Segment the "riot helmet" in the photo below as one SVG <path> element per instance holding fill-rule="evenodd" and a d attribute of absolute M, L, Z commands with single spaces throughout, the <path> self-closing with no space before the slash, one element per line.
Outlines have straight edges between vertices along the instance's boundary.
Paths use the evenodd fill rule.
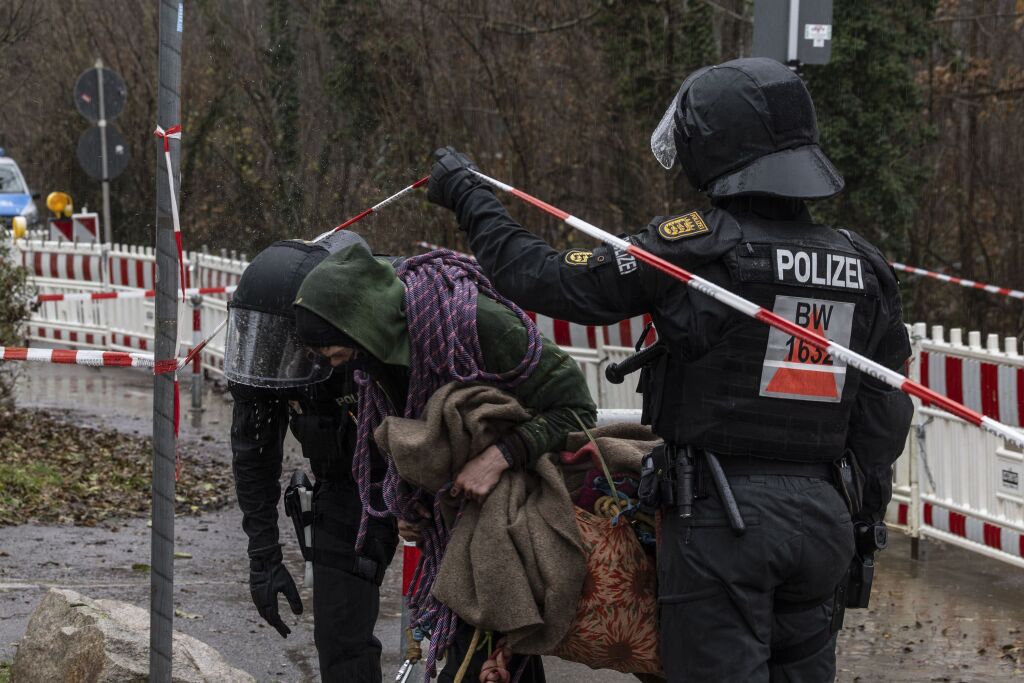
<path fill-rule="evenodd" d="M 303 279 L 327 256 L 354 244 L 367 245 L 361 237 L 347 230 L 320 236 L 316 241 L 286 240 L 276 242 L 258 254 L 244 271 L 237 288 L 228 306 L 228 323 L 225 346 L 224 373 L 229 381 L 252 386 L 277 389 L 308 385 L 323 381 L 331 375 L 332 367 L 324 358 L 307 347 L 297 336 L 293 304 Z"/>
<path fill-rule="evenodd" d="M 685 79 L 651 137 L 651 149 L 658 161 L 668 170 L 679 160 L 691 186 L 714 197 L 762 195 L 808 199 L 827 198 L 840 192 L 845 185 L 842 176 L 820 148 L 815 109 L 805 85 L 793 71 L 777 61 L 766 58 L 745 58 L 698 70 Z"/>

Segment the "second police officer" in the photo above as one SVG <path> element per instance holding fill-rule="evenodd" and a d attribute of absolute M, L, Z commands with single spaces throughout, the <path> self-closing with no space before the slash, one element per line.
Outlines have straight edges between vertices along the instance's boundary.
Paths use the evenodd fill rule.
<path fill-rule="evenodd" d="M 394 519 L 373 519 L 361 554 L 353 551 L 362 508 L 351 470 L 355 438 L 356 387 L 352 364 L 334 370 L 297 338 L 293 305 L 300 286 L 307 274 L 329 254 L 364 240 L 353 233 L 339 232 L 315 242 L 286 240 L 275 243 L 258 254 L 244 272 L 230 304 L 224 369 L 234 401 L 231 431 L 235 485 L 249 547 L 251 596 L 259 614 L 285 638 L 291 632 L 279 613 L 279 594 L 283 594 L 293 612 L 300 613 L 303 607 L 296 585 L 284 563 L 279 542 L 278 511 L 285 435 L 290 426 L 316 478 L 315 488 L 298 472 L 284 498 L 299 531 L 311 525 L 311 547 L 303 548 L 304 559 L 312 563 L 314 634 L 322 681 L 344 683 L 381 683 L 381 643 L 372 635 L 379 611 L 379 587 L 397 546 L 397 530 Z M 295 485 L 313 488 L 312 509 L 302 513 Z"/>
<path fill-rule="evenodd" d="M 849 567 L 866 567 L 849 581 L 856 605 L 865 605 L 872 553 L 885 542 L 883 515 L 891 494 L 891 464 L 901 452 L 913 411 L 909 398 L 810 345 L 737 312 L 610 247 L 556 251 L 513 220 L 465 156 L 450 148 L 438 150 L 427 194 L 431 201 L 454 211 L 477 259 L 498 290 L 528 310 L 582 324 L 603 325 L 649 312 L 665 353 L 643 374 L 644 418 L 666 442 L 653 461 L 662 514 L 659 572 L 661 652 L 668 681 L 827 681 L 835 677 L 835 632 L 841 623 Z M 740 59 L 696 71 L 684 81 L 652 137 L 652 151 L 667 170 L 679 161 L 690 185 L 710 196 L 711 209 L 657 217 L 629 241 L 892 369 L 901 369 L 911 353 L 895 275 L 880 252 L 856 232 L 815 223 L 804 202 L 834 196 L 844 188 L 843 178 L 819 147 L 816 114 L 805 84 L 785 66 L 770 59 Z"/>

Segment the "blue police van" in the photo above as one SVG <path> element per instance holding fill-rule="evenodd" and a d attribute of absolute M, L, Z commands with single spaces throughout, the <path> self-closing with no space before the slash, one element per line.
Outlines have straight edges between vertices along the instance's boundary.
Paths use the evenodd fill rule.
<path fill-rule="evenodd" d="M 34 202 L 40 195 L 31 191 L 28 186 L 20 169 L 14 160 L 4 155 L 4 151 L 0 147 L 0 224 L 9 228 L 15 216 L 24 216 L 29 228 L 36 226 L 39 220 L 38 210 Z"/>

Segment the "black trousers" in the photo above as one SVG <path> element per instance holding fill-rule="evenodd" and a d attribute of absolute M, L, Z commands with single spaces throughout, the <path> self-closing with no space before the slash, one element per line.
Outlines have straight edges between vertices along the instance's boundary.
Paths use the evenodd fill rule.
<path fill-rule="evenodd" d="M 443 669 L 438 675 L 437 683 L 453 683 L 471 642 L 475 628 L 465 623 L 460 623 L 453 643 L 448 652 Z M 519 683 L 545 683 L 543 664 L 540 656 L 515 655 L 511 660 L 507 669 L 513 678 L 525 661 L 525 669 Z M 463 681 L 467 683 L 478 681 L 482 666 L 490 654 L 485 646 L 478 649 L 473 656 Z M 494 643 L 500 638 L 500 634 L 494 634 Z"/>
<path fill-rule="evenodd" d="M 314 497 L 314 522 L 313 543 L 315 552 L 313 600 L 314 616 L 314 638 L 318 653 L 322 680 L 326 683 L 381 683 L 381 644 L 373 633 L 379 610 L 379 587 L 372 577 L 358 576 L 352 572 L 352 557 L 361 511 L 357 490 L 353 482 L 319 482 Z M 392 560 L 397 546 L 397 528 L 392 520 L 371 520 L 363 554 L 381 564 L 381 573 Z"/>
<path fill-rule="evenodd" d="M 830 481 L 809 477 L 766 475 L 728 477 L 748 528 L 744 536 L 736 536 L 730 528 L 716 491 L 696 502 L 692 519 L 680 520 L 676 509 L 663 509 L 661 546 L 658 555 L 661 654 L 669 683 L 721 681 L 823 682 L 835 679 L 835 636 L 828 637 L 834 590 L 846 572 L 854 551 L 850 512 Z"/>

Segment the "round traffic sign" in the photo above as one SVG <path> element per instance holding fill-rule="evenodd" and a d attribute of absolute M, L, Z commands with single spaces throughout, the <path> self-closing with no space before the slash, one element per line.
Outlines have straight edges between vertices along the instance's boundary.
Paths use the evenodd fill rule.
<path fill-rule="evenodd" d="M 101 136 L 99 127 L 94 126 L 84 131 L 79 140 L 77 150 L 77 157 L 80 164 L 89 176 L 96 179 L 103 180 L 101 149 Z M 126 141 L 115 127 L 108 125 L 106 132 L 107 162 L 108 168 L 107 179 L 115 178 L 123 172 L 127 166 L 129 159 L 129 149 Z"/>
<path fill-rule="evenodd" d="M 94 123 L 100 121 L 99 80 L 99 73 L 103 75 L 103 92 L 104 114 L 107 120 L 112 120 L 122 112 L 127 98 L 127 92 L 125 83 L 117 73 L 106 68 L 99 69 L 91 68 L 82 73 L 77 80 L 74 91 L 74 99 L 76 107 L 83 116 Z"/>

